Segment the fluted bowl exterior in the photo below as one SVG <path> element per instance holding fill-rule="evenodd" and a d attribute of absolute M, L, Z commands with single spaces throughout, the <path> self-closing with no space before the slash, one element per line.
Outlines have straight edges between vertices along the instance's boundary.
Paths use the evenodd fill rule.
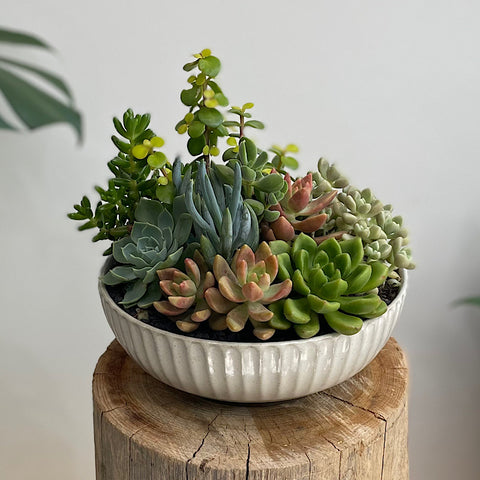
<path fill-rule="evenodd" d="M 401 290 L 384 315 L 365 321 L 360 333 L 350 336 L 333 333 L 311 338 L 280 342 L 252 343 L 224 342 L 194 338 L 165 331 L 146 324 L 129 315 L 112 300 L 103 284 L 99 281 L 100 298 L 108 322 L 116 338 L 131 357 L 148 373 L 157 379 L 175 388 L 204 397 L 231 402 L 252 403 L 281 401 L 305 396 L 331 387 L 348 379 L 360 371 L 372 361 L 386 343 L 390 336 L 402 309 L 407 289 L 407 273 L 402 271 L 403 282 Z"/>

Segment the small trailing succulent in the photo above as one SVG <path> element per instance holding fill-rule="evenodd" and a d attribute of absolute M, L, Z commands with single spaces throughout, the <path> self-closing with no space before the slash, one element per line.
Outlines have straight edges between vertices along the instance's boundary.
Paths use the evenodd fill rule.
<path fill-rule="evenodd" d="M 331 330 L 346 335 L 358 333 L 365 320 L 382 315 L 388 309 L 381 292 L 385 285 L 401 285 L 401 269 L 414 269 L 408 244 L 408 235 L 401 216 L 394 216 L 392 206 L 381 203 L 369 189 L 357 190 L 334 166 L 321 157 L 315 170 L 297 178 L 287 171 L 296 169 L 298 148 L 292 144 L 261 149 L 247 134 L 250 129 L 264 129 L 264 123 L 252 118 L 253 102 L 232 107 L 216 79 L 221 69 L 221 61 L 206 48 L 182 68 L 189 73 L 188 87 L 181 91 L 180 98 L 188 111 L 175 127 L 178 133 L 187 135 L 187 150 L 193 158 L 184 164 L 178 157 L 172 163 L 163 151 L 164 140 L 150 130 L 150 114 L 139 115 L 128 109 L 122 119 L 114 118 L 116 134 L 111 138 L 119 153 L 107 165 L 113 175 L 106 188 L 96 187 L 99 198 L 94 208 L 86 195 L 68 217 L 83 222 L 79 230 L 97 229 L 92 241 L 106 240 L 112 242 L 104 253 L 111 256 L 113 264 L 102 278 L 104 284 L 120 289 L 122 297 L 119 303 L 125 308 L 136 308 L 140 319 L 156 312 L 174 323 L 180 332 L 194 335 L 197 329 L 247 331 L 260 340 L 275 339 L 275 332 L 288 330 L 303 339 Z"/>

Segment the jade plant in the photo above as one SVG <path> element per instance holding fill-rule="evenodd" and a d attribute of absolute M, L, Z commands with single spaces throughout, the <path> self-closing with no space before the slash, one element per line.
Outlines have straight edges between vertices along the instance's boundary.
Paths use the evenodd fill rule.
<path fill-rule="evenodd" d="M 181 334 L 209 336 L 236 335 L 263 341 L 288 338 L 307 338 L 333 331 L 346 335 L 356 334 L 366 320 L 383 315 L 391 299 L 386 292 L 397 291 L 402 282 L 402 269 L 414 268 L 408 245 L 408 234 L 401 217 L 393 213 L 393 208 L 377 199 L 369 188 L 359 189 L 351 185 L 335 166 L 321 157 L 315 170 L 296 177 L 291 171 L 299 167 L 297 145 L 261 147 L 249 136 L 250 132 L 264 129 L 264 123 L 254 118 L 254 103 L 231 105 L 218 80 L 222 62 L 205 48 L 183 67 L 188 74 L 187 87 L 180 92 L 180 99 L 188 110 L 174 128 L 178 133 L 187 136 L 186 149 L 191 158 L 170 160 L 165 152 L 165 141 L 150 128 L 150 115 L 127 110 L 121 119 L 114 118 L 116 156 L 106 164 L 112 175 L 106 187 L 96 187 L 99 198 L 95 204 L 85 195 L 69 217 L 82 222 L 79 230 L 96 229 L 93 241 L 107 240 L 108 267 L 101 279 L 121 307 L 142 320 L 151 319 Z"/>

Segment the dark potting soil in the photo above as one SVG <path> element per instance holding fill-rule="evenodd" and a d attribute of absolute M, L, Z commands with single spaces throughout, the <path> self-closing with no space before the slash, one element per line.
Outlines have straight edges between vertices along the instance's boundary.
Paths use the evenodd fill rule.
<path fill-rule="evenodd" d="M 134 317 L 153 327 L 173 333 L 190 337 L 212 340 L 230 342 L 236 342 L 265 343 L 265 341 L 260 340 L 253 335 L 253 328 L 249 321 L 243 330 L 239 332 L 231 332 L 230 330 L 214 331 L 209 328 L 208 322 L 203 322 L 199 324 L 199 328 L 193 332 L 189 333 L 184 333 L 177 328 L 175 322 L 161 314 L 151 307 L 146 310 L 140 310 L 135 307 L 127 309 L 120 305 L 118 306 L 124 310 L 129 314 Z M 398 293 L 399 289 L 399 285 L 393 284 L 386 284 L 379 288 L 379 295 L 384 302 L 388 305 L 394 300 Z M 283 330 L 276 331 L 274 335 L 268 342 L 274 342 L 294 340 L 300 339 L 296 334 L 294 329 Z M 123 299 L 125 292 L 125 285 L 118 285 L 116 286 L 106 286 L 108 292 L 117 305 Z M 321 320 L 320 322 L 321 326 L 318 336 L 333 332 L 333 331 L 326 322 Z"/>

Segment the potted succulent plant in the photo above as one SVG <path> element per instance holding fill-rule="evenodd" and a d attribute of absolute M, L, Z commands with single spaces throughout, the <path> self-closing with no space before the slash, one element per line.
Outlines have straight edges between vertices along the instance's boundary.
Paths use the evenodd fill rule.
<path fill-rule="evenodd" d="M 394 216 L 391 205 L 383 205 L 369 189 L 359 190 L 322 157 L 316 171 L 294 179 L 287 170 L 298 168 L 295 145 L 261 150 L 247 134 L 250 129 L 264 129 L 263 123 L 252 118 L 252 103 L 231 107 L 216 79 L 222 64 L 207 48 L 182 68 L 189 73 L 188 86 L 179 95 L 188 112 L 175 126 L 177 133 L 188 135 L 187 148 L 192 159 L 184 163 L 178 158 L 170 162 L 162 149 L 164 141 L 149 128 L 150 116 L 125 112 L 122 119 L 113 119 L 117 135 L 111 137 L 119 153 L 107 164 L 113 175 L 106 188 L 96 187 L 100 199 L 94 208 L 86 195 L 68 217 L 85 222 L 78 229 L 98 229 L 92 241 L 106 240 L 112 243 L 105 253 L 108 257 L 99 282 L 100 295 L 109 324 L 123 347 L 145 370 L 163 382 L 192 393 L 223 400 L 247 402 L 272 401 L 298 397 L 327 388 L 354 375 L 372 360 L 388 339 L 400 311 L 406 291 L 406 270 L 412 268 L 406 230 L 400 216 Z"/>

